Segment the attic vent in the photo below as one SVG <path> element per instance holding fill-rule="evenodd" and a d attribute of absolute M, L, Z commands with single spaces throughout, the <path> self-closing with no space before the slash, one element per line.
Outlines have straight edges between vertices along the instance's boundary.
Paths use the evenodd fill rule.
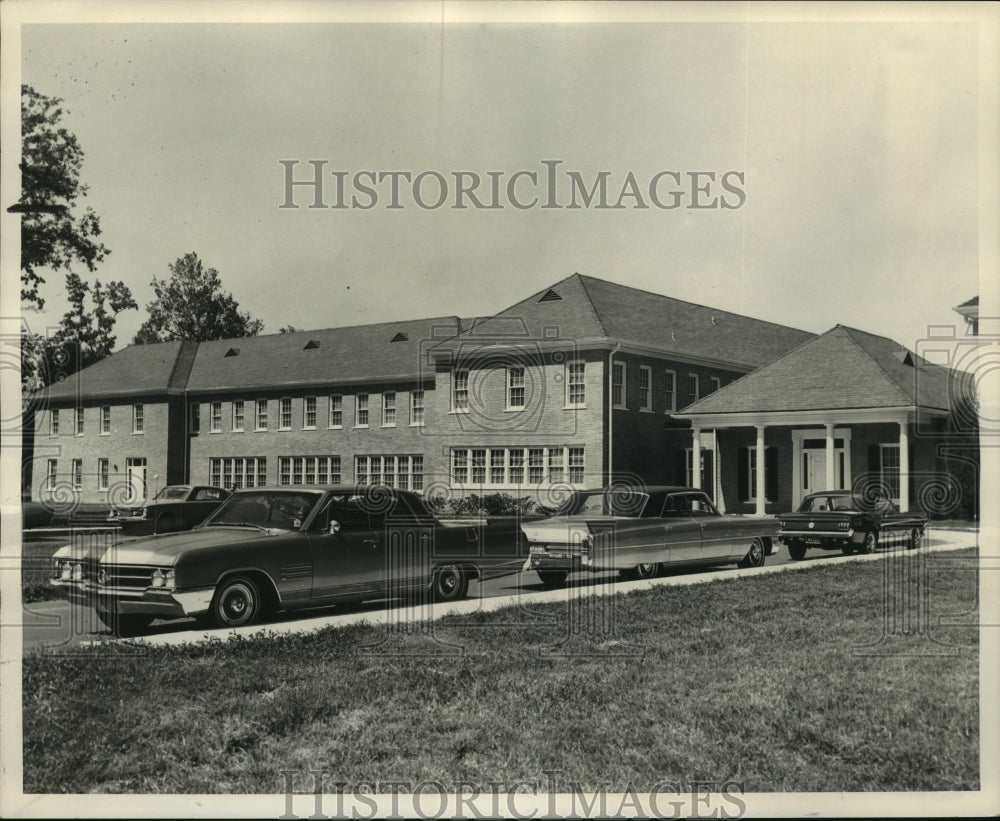
<path fill-rule="evenodd" d="M 320 347 L 320 343 L 318 340 L 310 339 L 306 344 L 302 350 L 310 350 L 317 349 Z"/>
<path fill-rule="evenodd" d="M 542 295 L 538 301 L 539 303 L 543 302 L 554 301 L 561 301 L 562 297 L 556 292 L 552 289 L 549 289 Z"/>
<path fill-rule="evenodd" d="M 901 350 L 894 353 L 895 357 L 902 363 L 909 366 L 913 366 L 914 364 L 912 356 L 909 351 Z"/>
<path fill-rule="evenodd" d="M 390 341 L 394 343 L 397 342 L 408 341 L 409 339 L 408 334 L 402 332 L 398 332 Z"/>
<path fill-rule="evenodd" d="M 240 352 L 240 347 L 234 347 L 229 349 L 228 349 L 224 356 L 229 357 L 238 356 Z"/>

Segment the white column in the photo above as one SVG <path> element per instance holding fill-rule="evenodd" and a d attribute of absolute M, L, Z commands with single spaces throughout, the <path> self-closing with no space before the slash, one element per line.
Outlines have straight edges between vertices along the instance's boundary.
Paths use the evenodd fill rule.
<path fill-rule="evenodd" d="M 825 490 L 832 490 L 836 488 L 835 453 L 834 425 L 828 423 L 826 426 L 826 464 L 825 468 L 826 476 L 826 480 Z"/>
<path fill-rule="evenodd" d="M 766 515 L 765 497 L 766 477 L 764 433 L 765 429 L 763 424 L 756 426 L 756 471 L 757 477 L 755 514 L 761 516 Z"/>
<path fill-rule="evenodd" d="M 899 442 L 899 457 L 900 473 L 899 480 L 900 492 L 899 509 L 903 512 L 908 512 L 909 492 L 909 475 L 910 471 L 908 445 L 908 421 L 901 421 L 899 424 L 900 431 Z"/>
<path fill-rule="evenodd" d="M 701 445 L 700 441 L 701 429 L 698 427 L 692 427 L 692 486 L 695 488 L 701 488 L 701 472 L 700 468 L 701 460 Z"/>

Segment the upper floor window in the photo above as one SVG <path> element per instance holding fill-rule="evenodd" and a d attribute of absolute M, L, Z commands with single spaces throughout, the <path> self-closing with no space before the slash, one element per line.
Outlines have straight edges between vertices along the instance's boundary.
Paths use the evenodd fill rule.
<path fill-rule="evenodd" d="M 190 405 L 190 433 L 197 434 L 200 432 L 200 403 L 195 402 Z"/>
<path fill-rule="evenodd" d="M 385 392 L 382 396 L 383 403 L 382 412 L 382 426 L 395 426 L 396 422 L 396 396 L 395 392 Z"/>
<path fill-rule="evenodd" d="M 316 429 L 317 415 L 316 396 L 304 397 L 303 412 L 303 429 Z"/>
<path fill-rule="evenodd" d="M 356 427 L 368 427 L 369 421 L 369 395 L 365 393 L 356 395 L 356 419 L 355 423 Z"/>
<path fill-rule="evenodd" d="M 83 481 L 83 472 L 82 459 L 72 459 L 72 482 L 74 489 L 81 489 Z"/>
<path fill-rule="evenodd" d="M 211 403 L 210 432 L 221 432 L 222 418 L 222 401 L 215 401 Z"/>
<path fill-rule="evenodd" d="M 721 381 L 720 377 L 712 376 L 710 378 L 711 392 L 715 392 L 721 388 Z"/>
<path fill-rule="evenodd" d="M 256 416 L 255 429 L 259 431 L 266 431 L 268 428 L 268 399 L 258 399 L 256 402 Z"/>
<path fill-rule="evenodd" d="M 84 407 L 77 407 L 75 410 L 75 432 L 77 436 L 82 436 L 84 433 Z"/>
<path fill-rule="evenodd" d="M 333 428 L 341 428 L 343 424 L 343 399 L 342 395 L 329 395 L 329 416 L 328 427 Z"/>
<path fill-rule="evenodd" d="M 59 409 L 52 409 L 50 412 L 50 435 L 54 436 L 59 434 Z"/>
<path fill-rule="evenodd" d="M 279 418 L 279 430 L 290 430 L 292 423 L 292 402 L 291 398 L 285 397 L 280 399 Z"/>
<path fill-rule="evenodd" d="M 469 374 L 468 370 L 463 369 L 454 371 L 452 385 L 452 411 L 465 412 L 469 410 Z"/>
<path fill-rule="evenodd" d="M 109 489 L 109 458 L 98 458 L 98 489 L 104 491 Z"/>
<path fill-rule="evenodd" d="M 566 380 L 567 388 L 566 405 L 569 407 L 583 407 L 585 404 L 585 363 L 582 361 L 572 361 L 567 363 L 566 368 Z"/>
<path fill-rule="evenodd" d="M 140 434 L 144 432 L 144 406 L 141 404 L 133 404 L 132 423 L 132 432 L 136 434 Z"/>
<path fill-rule="evenodd" d="M 232 404 L 232 430 L 235 432 L 243 432 L 245 424 L 244 400 L 234 400 Z"/>
<path fill-rule="evenodd" d="M 57 482 L 57 459 L 49 459 L 47 463 L 47 490 L 55 490 Z"/>
<path fill-rule="evenodd" d="M 424 390 L 413 390 L 410 395 L 411 404 L 410 405 L 410 424 L 414 426 L 422 426 L 424 423 Z"/>
<path fill-rule="evenodd" d="M 676 372 L 672 370 L 665 370 L 665 386 L 664 393 L 666 404 L 666 412 L 672 412 L 677 410 Z"/>
<path fill-rule="evenodd" d="M 111 433 L 111 406 L 106 405 L 101 407 L 101 424 L 100 435 L 107 435 Z"/>
<path fill-rule="evenodd" d="M 626 403 L 625 384 L 626 368 L 625 363 L 621 362 L 614 362 L 612 368 L 612 403 L 615 408 L 626 408 Z"/>
<path fill-rule="evenodd" d="M 510 409 L 520 409 L 525 407 L 525 367 L 507 367 L 507 407 Z"/>
<path fill-rule="evenodd" d="M 700 397 L 700 382 L 698 374 L 694 373 L 689 373 L 688 378 L 689 379 L 688 390 L 690 398 L 690 402 L 696 402 Z"/>
<path fill-rule="evenodd" d="M 639 373 L 639 387 L 640 411 L 652 411 L 651 368 L 646 366 L 640 366 Z"/>

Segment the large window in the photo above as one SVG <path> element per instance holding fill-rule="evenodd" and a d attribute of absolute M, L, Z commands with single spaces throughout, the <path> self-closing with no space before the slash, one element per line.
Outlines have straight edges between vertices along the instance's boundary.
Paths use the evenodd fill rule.
<path fill-rule="evenodd" d="M 700 382 L 698 374 L 694 373 L 688 373 L 688 391 L 691 403 L 697 401 L 700 397 Z"/>
<path fill-rule="evenodd" d="M 101 407 L 101 414 L 100 435 L 109 435 L 111 432 L 111 406 L 106 405 Z"/>
<path fill-rule="evenodd" d="M 132 432 L 135 434 L 142 434 L 144 431 L 144 406 L 141 404 L 133 404 L 132 425 Z"/>
<path fill-rule="evenodd" d="M 583 446 L 550 447 L 454 448 L 451 455 L 451 480 L 454 485 L 472 484 L 493 487 L 512 487 L 526 484 L 558 483 L 583 484 L 585 476 L 585 450 Z"/>
<path fill-rule="evenodd" d="M 292 400 L 288 397 L 284 397 L 280 399 L 279 418 L 279 430 L 290 430 L 292 423 Z"/>
<path fill-rule="evenodd" d="M 341 462 L 341 456 L 297 456 L 293 457 L 279 457 L 279 485 L 314 485 L 337 484 L 342 483 Z"/>
<path fill-rule="evenodd" d="M 672 370 L 665 370 L 665 377 L 664 393 L 666 405 L 666 412 L 673 412 L 677 410 L 676 372 Z"/>
<path fill-rule="evenodd" d="M 738 452 L 737 478 L 738 482 L 738 494 L 741 501 L 752 502 L 756 500 L 759 471 L 757 467 L 757 450 L 755 445 L 741 448 Z M 765 500 L 769 502 L 776 502 L 778 491 L 778 482 L 777 471 L 778 465 L 777 448 L 770 446 L 765 448 Z"/>
<path fill-rule="evenodd" d="M 105 491 L 109 489 L 109 458 L 98 458 L 98 490 Z"/>
<path fill-rule="evenodd" d="M 245 415 L 244 400 L 234 400 L 232 404 L 232 428 L 233 432 L 243 432 L 245 427 Z"/>
<path fill-rule="evenodd" d="M 329 395 L 329 415 L 328 428 L 342 428 L 343 422 L 343 399 L 342 395 Z"/>
<path fill-rule="evenodd" d="M 639 388 L 640 410 L 648 412 L 652 410 L 652 389 L 651 384 L 652 380 L 651 373 L 651 368 L 646 366 L 640 366 L 639 371 Z"/>
<path fill-rule="evenodd" d="M 424 426 L 424 390 L 413 390 L 410 394 L 410 425 L 415 426 Z"/>
<path fill-rule="evenodd" d="M 520 409 L 525 407 L 526 400 L 525 381 L 525 367 L 507 367 L 507 405 L 508 409 Z"/>
<path fill-rule="evenodd" d="M 382 395 L 382 421 L 381 423 L 383 427 L 391 427 L 396 425 L 396 392 L 384 392 Z"/>
<path fill-rule="evenodd" d="M 367 428 L 369 424 L 369 395 L 365 393 L 356 394 L 356 414 L 355 427 Z"/>
<path fill-rule="evenodd" d="M 210 432 L 217 433 L 221 432 L 222 426 L 222 401 L 213 401 L 210 406 Z"/>
<path fill-rule="evenodd" d="M 256 402 L 256 411 L 255 430 L 260 431 L 266 431 L 268 428 L 268 399 L 258 399 Z"/>
<path fill-rule="evenodd" d="M 315 429 L 317 422 L 317 405 L 315 396 L 308 396 L 304 398 L 303 407 L 303 429 Z"/>
<path fill-rule="evenodd" d="M 880 462 L 879 466 L 881 482 L 885 488 L 889 490 L 891 498 L 898 501 L 900 497 L 900 451 L 899 444 L 879 444 Z"/>
<path fill-rule="evenodd" d="M 50 412 L 50 435 L 55 436 L 59 435 L 59 409 L 52 409 Z"/>
<path fill-rule="evenodd" d="M 200 434 L 200 403 L 195 402 L 190 405 L 190 425 L 189 430 L 191 434 Z"/>
<path fill-rule="evenodd" d="M 423 489 L 423 455 L 367 455 L 355 457 L 355 479 L 357 484 L 383 484 L 405 490 L 419 491 Z"/>
<path fill-rule="evenodd" d="M 567 407 L 585 407 L 585 363 L 582 361 L 571 361 L 566 364 L 566 375 L 565 375 L 567 387 L 566 404 Z"/>
<path fill-rule="evenodd" d="M 624 362 L 614 362 L 612 368 L 612 403 L 615 408 L 626 408 L 626 403 L 625 383 L 626 373 L 626 367 Z"/>
<path fill-rule="evenodd" d="M 454 371 L 452 385 L 452 410 L 458 412 L 467 412 L 469 409 L 469 371 L 462 369 Z"/>
<path fill-rule="evenodd" d="M 73 459 L 71 464 L 72 468 L 72 483 L 74 489 L 81 489 L 83 481 L 83 466 L 82 459 Z"/>
<path fill-rule="evenodd" d="M 245 487 L 263 486 L 267 484 L 266 463 L 266 458 L 262 457 L 210 458 L 210 481 L 212 486 L 237 489 Z"/>

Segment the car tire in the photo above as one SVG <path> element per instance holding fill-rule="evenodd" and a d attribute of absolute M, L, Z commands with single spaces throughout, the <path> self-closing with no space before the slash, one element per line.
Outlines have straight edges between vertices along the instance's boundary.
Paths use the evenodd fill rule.
<path fill-rule="evenodd" d="M 873 530 L 865 533 L 864 541 L 861 547 L 861 552 L 865 554 L 873 554 L 877 552 L 878 546 L 878 536 L 877 532 Z"/>
<path fill-rule="evenodd" d="M 766 555 L 765 547 L 760 539 L 755 539 L 751 544 L 745 556 L 736 564 L 740 568 L 752 568 L 764 566 Z"/>
<path fill-rule="evenodd" d="M 432 594 L 435 601 L 444 602 L 456 601 L 465 598 L 468 590 L 469 579 L 466 573 L 459 567 L 455 565 L 447 565 L 436 570 L 432 581 Z"/>
<path fill-rule="evenodd" d="M 805 556 L 807 548 L 803 542 L 788 542 L 788 549 L 790 557 L 795 561 L 802 560 Z"/>
<path fill-rule="evenodd" d="M 623 579 L 631 581 L 636 580 L 645 580 L 654 578 L 659 574 L 660 566 L 658 563 L 643 563 L 631 568 L 626 568 L 619 571 L 620 575 Z"/>
<path fill-rule="evenodd" d="M 546 589 L 557 589 L 565 586 L 568 576 L 568 572 L 564 571 L 537 571 L 539 578 Z"/>
<path fill-rule="evenodd" d="M 115 636 L 122 637 L 132 636 L 149 626 L 156 617 L 136 614 L 124 614 L 98 608 L 97 613 L 99 618 L 112 632 Z"/>
<path fill-rule="evenodd" d="M 232 628 L 249 625 L 255 622 L 263 608 L 259 589 L 255 581 L 247 576 L 238 575 L 227 578 L 219 585 L 213 598 L 210 610 L 211 616 L 216 625 L 226 628 Z"/>
<path fill-rule="evenodd" d="M 924 535 L 922 528 L 913 528 L 910 533 L 908 543 L 908 549 L 913 550 L 918 549 L 922 546 Z"/>

